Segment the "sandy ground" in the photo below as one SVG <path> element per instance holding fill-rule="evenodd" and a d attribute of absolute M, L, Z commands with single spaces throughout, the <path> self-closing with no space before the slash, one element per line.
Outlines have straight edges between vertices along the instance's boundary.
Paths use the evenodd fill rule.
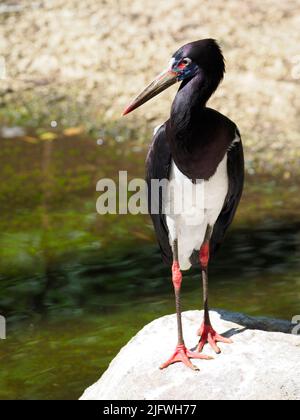
<path fill-rule="evenodd" d="M 288 178 L 300 162 L 299 134 L 300 124 L 299 110 L 300 106 L 300 0 L 254 0 L 250 1 L 234 0 L 187 0 L 166 0 L 159 2 L 148 0 L 51 0 L 45 1 L 3 1 L 0 6 L 0 55 L 6 64 L 6 79 L 0 80 L 0 103 L 3 108 L 16 104 L 32 108 L 34 113 L 56 118 L 55 109 L 59 109 L 61 120 L 69 125 L 71 113 L 84 116 L 86 123 L 98 125 L 101 121 L 118 121 L 123 108 L 152 78 L 166 66 L 172 53 L 181 45 L 192 40 L 209 37 L 219 40 L 227 61 L 227 73 L 223 83 L 209 104 L 238 122 L 246 147 L 248 171 L 252 165 L 268 170 L 276 163 L 284 166 L 283 176 Z M 146 118 L 150 130 L 168 117 L 171 100 L 177 88 L 173 87 L 128 117 L 127 124 L 145 125 Z M 65 108 L 59 108 L 59 104 L 67 104 Z"/>

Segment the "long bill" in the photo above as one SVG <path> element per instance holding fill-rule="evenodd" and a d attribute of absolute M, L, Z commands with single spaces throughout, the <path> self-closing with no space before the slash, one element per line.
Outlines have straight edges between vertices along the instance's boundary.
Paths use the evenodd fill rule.
<path fill-rule="evenodd" d="M 169 69 L 164 71 L 159 75 L 139 94 L 126 108 L 123 113 L 124 116 L 140 106 L 172 85 L 177 82 L 177 73 Z"/>

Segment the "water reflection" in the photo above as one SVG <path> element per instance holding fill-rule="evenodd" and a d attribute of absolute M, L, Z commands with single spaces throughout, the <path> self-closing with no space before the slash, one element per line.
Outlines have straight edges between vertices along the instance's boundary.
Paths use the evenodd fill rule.
<path fill-rule="evenodd" d="M 105 136 L 100 144 L 96 139 L 75 136 L 42 139 L 36 133 L 17 139 L 0 139 L 0 280 L 0 313 L 9 317 L 9 332 L 7 342 L 1 342 L 0 357 L 7 368 L 0 372 L 1 398 L 77 398 L 85 386 L 96 380 L 120 347 L 145 323 L 161 315 L 175 311 L 169 270 L 163 265 L 155 243 L 150 219 L 145 216 L 98 216 L 95 210 L 97 181 L 102 177 L 117 179 L 119 170 L 128 170 L 129 177 L 143 177 L 146 148 L 134 138 L 116 142 L 113 137 Z M 210 269 L 211 289 L 211 301 L 213 306 L 255 315 L 267 315 L 289 319 L 300 311 L 299 304 L 300 283 L 299 274 L 300 262 L 299 183 L 296 177 L 287 183 L 276 181 L 272 178 L 248 178 L 245 194 L 234 227 Z M 201 308 L 200 282 L 198 269 L 184 276 L 183 309 Z"/>

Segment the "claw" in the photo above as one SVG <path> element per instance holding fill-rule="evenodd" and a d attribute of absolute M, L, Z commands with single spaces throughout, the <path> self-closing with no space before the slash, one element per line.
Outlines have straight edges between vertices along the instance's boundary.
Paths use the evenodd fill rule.
<path fill-rule="evenodd" d="M 209 333 L 207 339 L 208 342 L 212 348 L 217 354 L 221 353 L 221 351 L 219 347 L 217 346 L 216 341 L 212 334 L 213 333 Z"/>
<path fill-rule="evenodd" d="M 206 343 L 209 343 L 212 348 L 217 354 L 221 353 L 221 351 L 216 342 L 220 342 L 228 344 L 232 344 L 233 342 L 232 340 L 224 337 L 215 332 L 215 330 L 210 326 L 212 325 L 207 325 L 203 323 L 201 327 L 198 332 L 198 335 L 201 337 L 199 343 L 197 347 L 197 352 L 201 353 Z"/>
<path fill-rule="evenodd" d="M 195 359 L 212 360 L 213 358 L 212 357 L 201 354 L 194 352 L 191 351 L 186 348 L 185 345 L 178 345 L 175 350 L 174 354 L 165 363 L 160 366 L 160 369 L 164 369 L 170 365 L 177 362 L 181 362 L 183 363 L 188 367 L 195 371 L 199 371 L 199 368 L 191 363 L 190 359 L 194 358 Z"/>

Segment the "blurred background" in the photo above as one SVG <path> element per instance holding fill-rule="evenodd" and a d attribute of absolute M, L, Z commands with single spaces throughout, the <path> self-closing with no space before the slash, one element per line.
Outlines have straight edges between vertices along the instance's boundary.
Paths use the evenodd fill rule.
<path fill-rule="evenodd" d="M 224 245 L 211 267 L 211 306 L 245 313 L 288 319 L 299 313 L 300 281 L 300 155 L 299 140 L 300 118 L 300 0 L 244 0 L 167 0 L 155 3 L 150 0 L 89 0 L 1 1 L 0 5 L 0 314 L 7 318 L 7 340 L 0 340 L 0 399 L 77 399 L 88 385 L 97 380 L 121 347 L 146 323 L 162 315 L 174 312 L 173 295 L 169 271 L 162 264 L 149 218 L 145 216 L 99 216 L 96 212 L 96 182 L 103 177 L 117 179 L 119 170 L 127 170 L 130 177 L 143 177 L 145 158 L 154 127 L 167 119 L 176 87 L 167 91 L 126 118 L 119 117 L 123 108 L 168 62 L 173 52 L 184 43 L 211 36 L 220 42 L 227 62 L 227 75 L 209 104 L 236 121 L 242 134 L 246 160 L 246 187 L 237 217 Z M 199 273 L 195 270 L 184 277 L 183 309 L 201 309 L 201 286 Z"/>

